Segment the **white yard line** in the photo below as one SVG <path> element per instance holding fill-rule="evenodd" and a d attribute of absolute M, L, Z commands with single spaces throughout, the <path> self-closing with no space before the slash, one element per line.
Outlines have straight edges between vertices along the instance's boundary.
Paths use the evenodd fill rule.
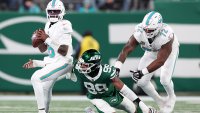
<path fill-rule="evenodd" d="M 20 100 L 26 101 L 26 100 L 28 101 L 35 100 L 35 97 L 32 95 L 0 95 L 0 99 L 1 101 L 3 100 L 10 101 L 8 100 L 12 101 L 14 100 L 18 101 L 22 101 Z M 87 97 L 85 96 L 69 95 L 71 96 L 67 95 L 68 96 L 62 95 L 54 95 L 52 98 L 52 100 L 59 101 L 88 101 Z M 177 101 L 195 101 L 200 102 L 200 96 L 177 96 Z M 154 100 L 150 97 L 146 96 L 138 96 L 144 101 L 152 101 Z"/>

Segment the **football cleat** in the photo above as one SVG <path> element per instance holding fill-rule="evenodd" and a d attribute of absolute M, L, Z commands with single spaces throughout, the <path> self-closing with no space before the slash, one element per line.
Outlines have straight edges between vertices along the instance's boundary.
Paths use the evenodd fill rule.
<path fill-rule="evenodd" d="M 161 101 L 157 102 L 157 103 L 159 107 L 160 111 L 164 111 L 166 104 L 167 99 L 168 100 L 166 97 L 165 99 L 163 98 L 162 97 Z"/>
<path fill-rule="evenodd" d="M 162 113 L 172 113 L 173 110 L 175 105 L 176 100 L 176 96 L 174 95 L 173 97 L 168 99 L 168 101 L 167 101 L 165 106 L 162 111 Z"/>
<path fill-rule="evenodd" d="M 159 113 L 161 112 L 157 112 L 159 111 L 154 108 L 150 106 L 149 107 L 149 112 L 147 113 Z"/>
<path fill-rule="evenodd" d="M 39 110 L 39 112 L 37 113 L 46 113 L 45 110 Z"/>

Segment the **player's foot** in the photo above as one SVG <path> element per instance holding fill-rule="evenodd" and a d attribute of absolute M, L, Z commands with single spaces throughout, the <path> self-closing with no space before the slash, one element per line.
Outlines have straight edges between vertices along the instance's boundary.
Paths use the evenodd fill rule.
<path fill-rule="evenodd" d="M 85 109 L 85 113 L 95 113 L 95 111 L 90 107 L 86 107 Z"/>
<path fill-rule="evenodd" d="M 167 100 L 167 98 L 163 98 L 163 96 L 160 101 L 157 102 L 157 103 L 159 107 L 160 111 L 163 111 L 165 107 Z"/>
<path fill-rule="evenodd" d="M 45 110 L 39 110 L 39 112 L 37 113 L 46 113 Z"/>
<path fill-rule="evenodd" d="M 147 113 L 159 113 L 155 108 L 151 107 L 149 107 L 149 112 Z"/>
<path fill-rule="evenodd" d="M 173 111 L 176 100 L 176 96 L 175 95 L 168 99 L 167 103 L 166 101 L 166 104 L 163 110 L 163 113 L 172 113 L 172 111 Z"/>

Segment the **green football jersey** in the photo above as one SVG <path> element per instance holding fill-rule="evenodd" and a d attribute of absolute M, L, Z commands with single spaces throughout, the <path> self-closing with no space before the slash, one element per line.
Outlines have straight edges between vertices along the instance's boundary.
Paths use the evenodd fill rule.
<path fill-rule="evenodd" d="M 74 68 L 74 72 L 77 77 L 83 81 L 83 85 L 86 87 L 87 91 L 88 91 L 87 96 L 89 99 L 93 99 L 97 98 L 103 99 L 108 102 L 111 106 L 115 106 L 119 104 L 122 100 L 123 98 L 119 92 L 114 86 L 112 83 L 112 79 L 117 76 L 115 72 L 116 72 L 115 68 L 114 67 L 107 64 L 105 64 L 100 66 L 100 70 L 97 76 L 93 77 L 93 78 L 87 75 L 82 74 L 84 73 L 79 73 L 77 69 Z"/>

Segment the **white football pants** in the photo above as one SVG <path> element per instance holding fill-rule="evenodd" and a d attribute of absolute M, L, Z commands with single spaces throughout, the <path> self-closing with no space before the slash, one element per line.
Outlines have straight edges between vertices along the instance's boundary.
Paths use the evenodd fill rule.
<path fill-rule="evenodd" d="M 164 64 L 161 68 L 160 81 L 161 83 L 164 87 L 169 97 L 171 97 L 175 95 L 174 90 L 174 88 L 172 80 L 171 80 L 175 66 L 176 60 L 178 56 L 179 52 L 179 48 L 178 47 L 174 47 L 172 51 L 168 58 Z M 139 80 L 137 84 L 143 89 L 145 93 L 152 97 L 156 102 L 157 104 L 161 102 L 162 100 L 160 96 L 157 92 L 153 86 L 150 81 L 152 76 L 153 76 L 154 72 L 153 72 L 144 76 Z M 157 58 L 157 52 L 150 52 L 146 51 L 142 57 L 139 63 L 138 70 L 141 70 L 145 68 L 152 62 Z"/>
<path fill-rule="evenodd" d="M 57 78 L 66 73 L 70 71 L 71 71 L 72 68 L 70 64 L 66 64 L 65 62 L 60 60 L 60 61 L 55 62 L 47 65 L 41 69 L 35 71 L 31 78 L 31 80 L 33 87 L 35 95 L 37 102 L 38 109 L 46 109 L 44 110 L 48 113 L 49 108 L 49 104 L 51 100 L 52 93 L 52 89 L 55 82 L 56 82 Z"/>
<path fill-rule="evenodd" d="M 89 101 L 94 105 L 101 111 L 104 113 L 116 113 L 116 112 L 115 108 L 114 108 L 107 103 L 107 102 L 102 99 L 93 99 Z M 135 113 L 136 109 L 135 104 L 130 100 L 126 97 L 124 97 L 122 102 L 121 102 L 119 106 L 115 107 L 118 109 L 120 109 L 126 111 L 128 113 Z"/>

